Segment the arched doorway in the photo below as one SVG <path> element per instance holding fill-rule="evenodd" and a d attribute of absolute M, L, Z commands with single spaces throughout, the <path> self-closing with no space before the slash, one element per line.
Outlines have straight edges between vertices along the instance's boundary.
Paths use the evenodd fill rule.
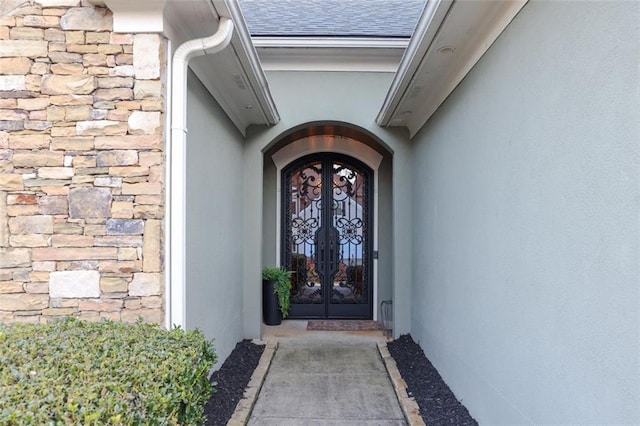
<path fill-rule="evenodd" d="M 304 156 L 286 166 L 282 171 L 282 200 L 281 265 L 292 271 L 291 318 L 371 318 L 373 310 L 373 219 L 374 215 L 373 204 L 374 183 L 373 172 L 367 165 L 352 157 L 342 154 L 326 152 Z"/>

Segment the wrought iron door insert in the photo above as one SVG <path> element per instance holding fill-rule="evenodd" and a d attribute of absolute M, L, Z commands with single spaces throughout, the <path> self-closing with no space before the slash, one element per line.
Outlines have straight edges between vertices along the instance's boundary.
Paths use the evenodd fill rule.
<path fill-rule="evenodd" d="M 282 258 L 284 267 L 292 271 L 291 316 L 299 318 L 372 318 L 372 308 L 372 172 L 368 167 L 355 159 L 342 155 L 326 153 L 304 157 L 283 170 L 283 225 Z"/>

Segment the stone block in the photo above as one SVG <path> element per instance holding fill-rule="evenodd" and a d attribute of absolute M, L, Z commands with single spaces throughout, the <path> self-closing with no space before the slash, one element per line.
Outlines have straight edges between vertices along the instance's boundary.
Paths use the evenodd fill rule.
<path fill-rule="evenodd" d="M 38 177 L 41 179 L 69 179 L 75 175 L 73 167 L 44 167 L 38 169 Z"/>
<path fill-rule="evenodd" d="M 164 211 L 162 205 L 136 205 L 134 208 L 134 218 L 149 219 L 160 219 L 164 217 Z"/>
<path fill-rule="evenodd" d="M 128 124 L 130 134 L 158 134 L 162 132 L 161 112 L 133 111 L 129 117 Z"/>
<path fill-rule="evenodd" d="M 162 97 L 163 92 L 163 88 L 161 80 L 136 80 L 134 87 L 134 99 L 157 98 Z"/>
<path fill-rule="evenodd" d="M 119 121 L 98 120 L 96 121 L 81 121 L 76 124 L 76 134 L 81 135 L 105 136 L 112 135 L 125 135 L 127 132 L 127 124 Z"/>
<path fill-rule="evenodd" d="M 13 155 L 13 165 L 17 167 L 59 167 L 63 165 L 64 160 L 64 156 L 61 152 L 45 151 L 16 151 Z"/>
<path fill-rule="evenodd" d="M 0 213 L 0 247 L 7 247 L 9 244 L 9 237 L 8 218 L 6 214 Z M 7 205 L 7 196 L 6 192 L 0 192 L 0 212 L 6 211 Z"/>
<path fill-rule="evenodd" d="M 103 218 L 108 217 L 110 213 L 111 195 L 111 190 L 104 188 L 98 188 L 83 187 L 71 189 L 69 195 L 69 213 L 71 218 Z"/>
<path fill-rule="evenodd" d="M 76 45 L 85 43 L 85 31 L 65 31 L 65 42 L 67 46 L 66 51 L 70 51 L 68 48 Z M 75 53 L 81 53 L 80 51 Z"/>
<path fill-rule="evenodd" d="M 50 66 L 50 72 L 54 74 L 67 75 L 78 75 L 83 74 L 84 68 L 83 64 L 75 63 L 55 63 Z"/>
<path fill-rule="evenodd" d="M 142 297 L 141 300 L 141 306 L 144 308 L 162 308 L 163 304 L 163 298 L 160 296 L 149 296 L 147 297 Z"/>
<path fill-rule="evenodd" d="M 123 166 L 136 165 L 138 162 L 138 152 L 134 150 L 113 150 L 109 151 L 104 151 L 98 152 L 97 157 L 97 166 L 100 167 L 119 166 Z"/>
<path fill-rule="evenodd" d="M 105 43 L 108 44 L 110 41 L 110 34 L 112 33 L 106 32 L 87 32 L 85 35 L 85 42 L 88 44 L 101 44 Z"/>
<path fill-rule="evenodd" d="M 126 323 L 134 323 L 140 319 L 146 322 L 151 323 L 162 324 L 163 315 L 161 309 L 123 309 L 120 314 L 122 321 Z"/>
<path fill-rule="evenodd" d="M 133 202 L 119 202 L 113 201 L 111 211 L 111 216 L 114 218 L 129 219 L 133 217 Z"/>
<path fill-rule="evenodd" d="M 58 271 L 50 273 L 49 286 L 50 298 L 96 298 L 100 296 L 100 289 L 99 285 L 100 279 L 100 273 L 97 271 Z"/>
<path fill-rule="evenodd" d="M 13 91 L 26 90 L 25 76 L 21 75 L 0 75 L 0 91 Z"/>
<path fill-rule="evenodd" d="M 29 99 L 17 99 L 17 107 L 24 110 L 28 111 L 32 111 L 45 110 L 49 106 L 49 102 L 48 98 L 33 98 Z"/>
<path fill-rule="evenodd" d="M 25 248 L 0 248 L 0 269 L 7 268 L 22 268 L 26 267 L 30 265 L 31 261 L 30 251 Z"/>
<path fill-rule="evenodd" d="M 51 272 L 56 270 L 56 262 L 50 261 L 42 261 L 38 262 L 34 262 L 32 263 L 32 267 L 33 271 L 36 271 Z"/>
<path fill-rule="evenodd" d="M 94 244 L 97 247 L 132 247 L 137 248 L 142 247 L 143 243 L 142 236 L 138 235 L 110 235 L 108 236 L 104 236 L 96 237 Z"/>
<path fill-rule="evenodd" d="M 109 149 L 114 149 L 118 150 L 127 149 L 162 149 L 162 139 L 160 135 L 126 135 L 124 136 L 98 136 L 95 140 L 95 148 L 104 150 Z"/>
<path fill-rule="evenodd" d="M 144 221 L 140 219 L 118 219 L 112 218 L 107 220 L 106 224 L 107 230 L 107 235 L 139 235 L 143 234 L 144 230 Z"/>
<path fill-rule="evenodd" d="M 53 217 L 45 215 L 38 215 L 34 216 L 20 216 L 9 218 L 9 226 L 11 234 L 15 235 L 22 234 L 53 234 Z"/>
<path fill-rule="evenodd" d="M 27 247 L 31 248 L 36 247 L 46 247 L 49 245 L 49 241 L 50 235 L 36 234 L 26 234 L 22 235 L 10 235 L 10 245 L 13 247 Z"/>
<path fill-rule="evenodd" d="M 48 42 L 43 40 L 2 40 L 2 47 L 0 50 L 0 57 L 46 57 L 48 53 Z"/>
<path fill-rule="evenodd" d="M 49 52 L 49 57 L 52 63 L 57 64 L 82 64 L 82 55 L 77 53 L 61 52 Z"/>
<path fill-rule="evenodd" d="M 76 30 L 99 31 L 108 31 L 112 29 L 113 23 L 113 18 L 111 12 L 104 8 L 82 7 L 77 8 L 71 8 L 63 15 L 60 21 L 60 25 L 63 30 Z"/>
<path fill-rule="evenodd" d="M 82 62 L 83 66 L 87 67 L 92 66 L 107 66 L 107 57 L 105 54 L 101 54 L 97 53 L 98 49 L 97 46 L 91 46 L 91 53 L 87 52 L 87 45 L 77 46 L 86 48 L 84 49 L 77 49 L 73 50 L 84 53 Z"/>
<path fill-rule="evenodd" d="M 90 236 L 80 235 L 53 235 L 51 238 L 51 245 L 54 247 L 93 247 L 94 237 Z"/>
<path fill-rule="evenodd" d="M 66 121 L 90 121 L 93 117 L 93 108 L 88 105 L 77 105 L 73 106 L 68 106 L 64 107 Z"/>
<path fill-rule="evenodd" d="M 45 149 L 49 148 L 50 139 L 49 135 L 45 134 L 31 134 L 17 135 L 11 134 L 9 137 L 9 145 L 10 149 L 25 149 L 29 150 L 38 149 Z"/>
<path fill-rule="evenodd" d="M 120 247 L 122 248 L 118 248 L 118 261 L 128 261 L 132 260 L 134 261 L 139 259 L 138 251 L 140 251 L 138 249 L 131 247 Z"/>
<path fill-rule="evenodd" d="M 121 88 L 134 88 L 134 79 L 130 77 L 104 77 L 102 78 L 98 78 L 98 88 L 104 89 Z"/>
<path fill-rule="evenodd" d="M 28 15 L 23 17 L 22 25 L 26 27 L 46 28 L 59 26 L 60 18 L 55 16 Z"/>
<path fill-rule="evenodd" d="M 43 281 L 25 283 L 24 288 L 25 292 L 31 294 L 49 294 L 48 273 L 46 273 L 46 281 L 42 282 Z"/>
<path fill-rule="evenodd" d="M 18 204 L 10 206 L 7 206 L 7 216 L 33 216 L 39 214 L 40 212 L 37 205 L 33 204 L 26 204 L 24 205 Z"/>
<path fill-rule="evenodd" d="M 0 176 L 0 191 L 22 190 L 24 188 L 22 175 L 18 174 L 12 174 L 2 173 Z"/>
<path fill-rule="evenodd" d="M 117 259 L 117 249 L 109 247 L 91 247 L 80 250 L 76 248 L 34 248 L 32 251 L 32 259 L 38 261 L 56 261 L 99 260 Z"/>
<path fill-rule="evenodd" d="M 108 69 L 108 75 L 110 76 L 133 77 L 134 75 L 134 69 L 133 65 L 119 65 Z"/>
<path fill-rule="evenodd" d="M 163 164 L 164 160 L 164 156 L 162 152 L 140 152 L 139 156 L 140 166 L 146 166 L 148 167 Z"/>
<path fill-rule="evenodd" d="M 100 288 L 103 293 L 120 293 L 128 291 L 128 283 L 126 279 L 121 277 L 102 277 L 100 281 Z"/>
<path fill-rule="evenodd" d="M 153 34 L 137 34 L 134 36 L 133 49 L 133 54 L 134 58 L 133 65 L 136 79 L 145 80 L 156 79 L 160 78 L 161 66 L 163 61 L 162 57 L 163 55 L 161 41 L 159 35 Z"/>
<path fill-rule="evenodd" d="M 81 311 L 120 311 L 122 308 L 124 303 L 122 299 L 91 299 L 87 300 L 81 300 L 77 308 Z"/>
<path fill-rule="evenodd" d="M 28 112 L 20 110 L 0 110 L 0 121 L 19 121 L 28 119 Z"/>
<path fill-rule="evenodd" d="M 111 33 L 109 43 L 112 44 L 129 45 L 133 44 L 133 36 L 132 34 L 122 33 Z"/>
<path fill-rule="evenodd" d="M 145 225 L 143 249 L 142 253 L 143 263 L 143 272 L 160 272 L 162 268 L 161 247 L 162 229 L 160 220 L 153 220 L 151 219 L 146 221 Z"/>
<path fill-rule="evenodd" d="M 16 40 L 44 40 L 44 30 L 40 28 L 19 27 L 15 27 L 10 29 L 10 38 Z"/>
<path fill-rule="evenodd" d="M 129 296 L 149 296 L 160 295 L 162 294 L 161 279 L 161 274 L 155 273 L 135 273 L 133 279 L 129 285 Z"/>
<path fill-rule="evenodd" d="M 133 177 L 138 177 L 147 176 L 149 173 L 149 167 L 133 166 L 125 166 L 121 167 L 109 167 L 109 174 L 113 176 L 118 176 L 130 178 Z"/>
<path fill-rule="evenodd" d="M 74 156 L 72 160 L 72 164 L 74 167 L 83 168 L 92 168 L 96 167 L 96 156 L 92 155 L 87 155 L 83 156 Z"/>
<path fill-rule="evenodd" d="M 0 58 L 0 74 L 7 75 L 24 75 L 29 73 L 31 68 L 32 61 L 25 57 L 12 57 L 10 58 Z"/>
<path fill-rule="evenodd" d="M 95 76 L 83 75 L 63 75 L 54 74 L 42 76 L 41 91 L 43 94 L 54 95 L 63 95 L 70 94 L 74 95 L 79 94 L 90 94 L 97 88 L 97 82 Z"/>
<path fill-rule="evenodd" d="M 100 89 L 96 90 L 94 94 L 96 101 L 110 101 L 129 100 L 133 99 L 133 90 L 129 88 L 113 88 L 109 89 Z"/>
<path fill-rule="evenodd" d="M 0 120 L 0 131 L 8 131 L 10 132 L 23 130 L 24 128 L 24 120 L 18 121 L 4 120 Z"/>
<path fill-rule="evenodd" d="M 43 196 L 38 200 L 39 212 L 46 215 L 68 215 L 68 197 L 64 196 Z"/>
<path fill-rule="evenodd" d="M 65 42 L 65 34 L 62 30 L 55 28 L 49 28 L 45 30 L 44 35 L 44 39 L 48 41 L 56 42 L 60 43 L 61 42 Z"/>
<path fill-rule="evenodd" d="M 43 317 L 65 317 L 71 315 L 76 312 L 76 308 L 46 308 L 48 309 L 43 309 L 42 312 Z"/>
<path fill-rule="evenodd" d="M 15 294 L 0 294 L 0 311 L 37 311 L 48 308 L 49 302 L 49 295 L 43 294 L 37 294 L 17 293 Z"/>
<path fill-rule="evenodd" d="M 79 6 L 82 0 L 35 0 L 35 3 L 40 4 L 44 8 L 72 7 Z"/>
<path fill-rule="evenodd" d="M 99 271 L 106 273 L 117 273 L 121 274 L 128 273 L 142 272 L 142 261 L 101 261 L 99 267 Z"/>
<path fill-rule="evenodd" d="M 14 204 L 37 204 L 37 196 L 32 193 L 24 194 L 20 193 L 18 194 L 12 194 L 8 195 L 7 199 L 7 203 L 11 205 Z"/>
<path fill-rule="evenodd" d="M 30 216 L 39 214 L 39 210 L 37 205 L 11 205 L 7 207 L 6 212 L 8 216 Z"/>
<path fill-rule="evenodd" d="M 89 151 L 94 149 L 94 137 L 57 137 L 52 139 L 51 146 L 52 151 Z"/>
<path fill-rule="evenodd" d="M 160 183 L 135 183 L 133 184 L 123 183 L 121 194 L 126 195 L 158 195 L 162 194 L 163 185 Z"/>
<path fill-rule="evenodd" d="M 45 63 L 37 62 L 31 66 L 30 73 L 33 74 L 43 75 L 49 73 L 50 69 L 49 64 Z"/>
<path fill-rule="evenodd" d="M 22 283 L 11 281 L 0 281 L 0 294 L 18 293 L 22 293 L 24 292 L 23 285 Z"/>
<path fill-rule="evenodd" d="M 118 177 L 97 177 L 94 181 L 94 186 L 99 187 L 103 187 L 120 188 L 122 185 L 122 178 Z"/>

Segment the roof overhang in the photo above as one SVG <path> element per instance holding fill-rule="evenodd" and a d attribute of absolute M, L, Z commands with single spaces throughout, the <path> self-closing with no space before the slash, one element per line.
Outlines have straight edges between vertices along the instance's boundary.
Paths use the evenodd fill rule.
<path fill-rule="evenodd" d="M 237 3 L 230 0 L 91 0 L 92 4 L 108 7 L 114 14 L 114 32 L 138 33 L 143 32 L 155 32 L 164 34 L 171 42 L 171 50 L 175 49 L 185 41 L 208 36 L 216 32 L 220 17 L 226 17 L 232 19 L 235 25 L 233 35 L 229 46 L 216 54 L 194 58 L 189 65 L 191 69 L 212 95 L 243 135 L 249 125 L 268 125 L 277 123 L 279 119 L 278 113 L 268 88 L 268 84 Z"/>
<path fill-rule="evenodd" d="M 526 3 L 529 0 L 506 0 L 484 1 L 454 0 L 429 0 L 419 21 L 376 121 L 380 126 L 398 126 L 408 128 L 411 138 L 418 132 L 477 62 Z"/>

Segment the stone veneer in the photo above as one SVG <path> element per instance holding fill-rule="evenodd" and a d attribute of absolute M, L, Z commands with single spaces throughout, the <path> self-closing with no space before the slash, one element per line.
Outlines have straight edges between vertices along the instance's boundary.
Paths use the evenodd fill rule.
<path fill-rule="evenodd" d="M 165 41 L 157 34 L 121 34 L 112 32 L 112 15 L 107 9 L 94 7 L 80 0 L 2 0 L 0 4 L 0 322 L 22 321 L 45 322 L 51 318 L 71 315 L 88 320 L 108 319 L 127 321 L 144 320 L 159 323 L 163 321 L 163 273 L 162 245 L 164 202 L 163 192 L 164 158 L 163 147 L 164 53 Z"/>

